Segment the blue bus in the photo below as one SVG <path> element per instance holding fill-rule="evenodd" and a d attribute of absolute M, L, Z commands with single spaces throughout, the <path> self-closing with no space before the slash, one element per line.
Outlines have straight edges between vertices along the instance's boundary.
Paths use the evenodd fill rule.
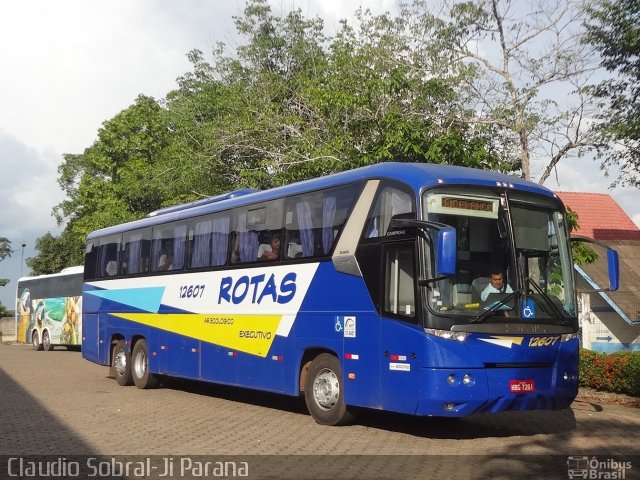
<path fill-rule="evenodd" d="M 360 407 L 418 415 L 458 417 L 481 412 L 567 408 L 577 395 L 579 350 L 577 307 L 569 232 L 564 206 L 553 192 L 528 181 L 497 173 L 459 167 L 413 163 L 383 163 L 263 191 L 243 190 L 153 212 L 146 218 L 92 232 L 87 239 L 84 270 L 82 357 L 109 367 L 118 384 L 154 388 L 167 375 L 304 397 L 311 416 L 320 424 L 339 425 L 351 422 Z M 617 288 L 617 253 L 608 251 L 611 288 Z"/>

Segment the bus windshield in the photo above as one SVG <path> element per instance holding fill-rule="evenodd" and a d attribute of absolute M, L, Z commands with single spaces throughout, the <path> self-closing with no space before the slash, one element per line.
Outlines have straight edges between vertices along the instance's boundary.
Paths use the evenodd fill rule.
<path fill-rule="evenodd" d="M 574 297 L 572 264 L 566 219 L 560 204 L 544 198 L 512 194 L 454 192 L 448 193 L 439 191 L 424 194 L 424 218 L 455 227 L 457 232 L 457 262 L 455 275 L 438 280 L 428 286 L 426 298 L 428 309 L 436 314 L 456 317 L 455 323 L 477 323 L 502 321 L 511 323 L 535 321 L 563 325 L 575 323 L 576 301 Z"/>

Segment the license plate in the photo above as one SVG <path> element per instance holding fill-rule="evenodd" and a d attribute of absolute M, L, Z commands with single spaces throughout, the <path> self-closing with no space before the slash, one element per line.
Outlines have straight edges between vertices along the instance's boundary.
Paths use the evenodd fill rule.
<path fill-rule="evenodd" d="M 509 382 L 510 392 L 514 393 L 518 393 L 535 392 L 535 384 L 533 380 L 513 380 Z"/>

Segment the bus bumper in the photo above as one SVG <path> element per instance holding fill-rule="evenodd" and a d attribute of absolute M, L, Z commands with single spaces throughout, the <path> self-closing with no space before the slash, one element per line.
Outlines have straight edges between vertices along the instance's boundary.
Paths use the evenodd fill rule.
<path fill-rule="evenodd" d="M 423 369 L 421 377 L 421 393 L 416 413 L 419 415 L 453 417 L 461 417 L 476 413 L 495 413 L 503 411 L 520 411 L 546 409 L 553 410 L 568 408 L 575 398 L 578 390 L 578 372 L 574 367 L 562 372 L 555 368 L 496 368 L 494 369 Z"/>

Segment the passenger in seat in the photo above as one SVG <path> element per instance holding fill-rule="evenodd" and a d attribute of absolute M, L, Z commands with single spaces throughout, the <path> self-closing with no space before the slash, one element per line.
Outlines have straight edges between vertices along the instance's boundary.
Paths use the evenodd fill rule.
<path fill-rule="evenodd" d="M 270 244 L 261 244 L 258 251 L 258 258 L 261 260 L 275 260 L 279 258 L 280 252 L 280 237 L 278 234 L 274 234 L 271 238 Z"/>

